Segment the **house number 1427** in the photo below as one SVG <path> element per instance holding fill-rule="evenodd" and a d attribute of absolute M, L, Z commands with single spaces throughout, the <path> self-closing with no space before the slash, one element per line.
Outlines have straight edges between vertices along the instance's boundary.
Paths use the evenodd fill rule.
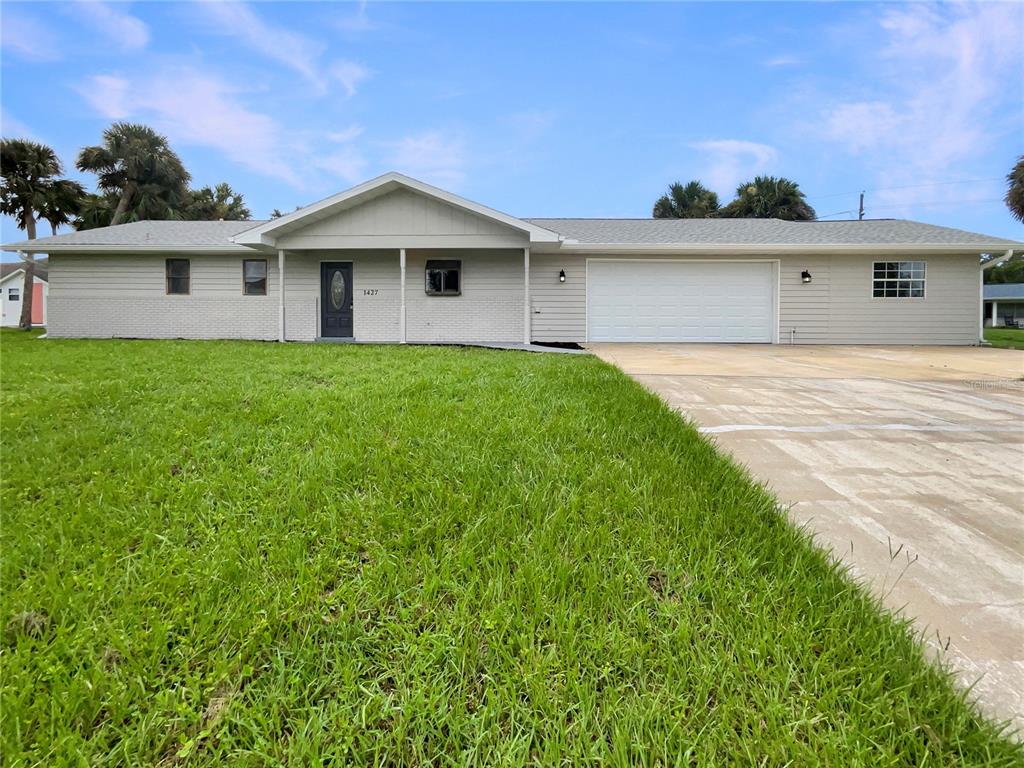
<path fill-rule="evenodd" d="M 372 296 L 377 295 L 378 291 L 378 289 L 363 289 L 363 291 L 362 292 L 364 296 Z"/>

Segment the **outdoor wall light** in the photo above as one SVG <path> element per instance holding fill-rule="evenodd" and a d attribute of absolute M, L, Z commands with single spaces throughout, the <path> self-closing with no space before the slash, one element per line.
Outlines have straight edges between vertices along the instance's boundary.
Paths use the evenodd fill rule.
<path fill-rule="evenodd" d="M 564 269 L 561 269 L 559 273 L 559 281 L 560 283 L 564 283 L 566 281 L 566 277 Z"/>
<path fill-rule="evenodd" d="M 812 282 L 812 278 L 811 274 L 808 270 L 804 270 L 801 274 L 801 278 L 803 283 L 807 284 Z"/>

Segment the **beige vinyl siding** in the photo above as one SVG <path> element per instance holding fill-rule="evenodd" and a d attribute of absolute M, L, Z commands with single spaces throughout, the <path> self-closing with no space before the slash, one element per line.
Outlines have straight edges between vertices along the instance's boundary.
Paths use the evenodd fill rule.
<path fill-rule="evenodd" d="M 87 255 L 53 254 L 50 259 L 50 296 L 48 334 L 57 337 L 200 338 L 240 338 L 272 340 L 277 338 L 277 268 L 274 259 L 268 259 L 268 294 L 264 296 L 243 296 L 242 291 L 242 260 L 253 256 L 173 256 L 190 260 L 190 295 L 166 295 L 165 257 L 154 255 Z"/>
<path fill-rule="evenodd" d="M 578 256 L 567 256 L 556 254 L 531 254 L 530 279 L 531 323 L 532 339 L 541 342 L 580 342 L 584 340 L 586 329 L 586 259 Z M 558 280 L 560 269 L 566 272 L 566 280 L 563 284 Z"/>
<path fill-rule="evenodd" d="M 406 295 L 407 317 L 407 341 L 412 342 L 486 342 L 521 343 L 523 338 L 524 263 L 523 252 L 514 250 L 480 251 L 474 250 L 460 253 L 452 251 L 411 251 L 407 253 Z M 428 259 L 461 259 L 461 296 L 428 296 L 425 292 L 425 266 Z"/>
<path fill-rule="evenodd" d="M 917 257 L 894 257 L 832 256 L 831 285 L 828 313 L 830 343 L 934 344 L 973 344 L 978 342 L 980 313 L 979 264 L 978 254 Z M 872 298 L 872 269 L 873 261 L 894 261 L 907 260 L 924 261 L 926 265 L 925 298 Z"/>
<path fill-rule="evenodd" d="M 978 255 L 968 254 L 958 255 L 891 257 L 861 254 L 839 255 L 821 254 L 762 257 L 755 254 L 737 255 L 736 259 L 779 259 L 779 343 L 819 344 L 977 344 L 980 311 L 978 283 Z M 579 342 L 586 340 L 586 258 L 643 259 L 678 258 L 673 256 L 627 255 L 602 255 L 538 254 L 531 259 L 532 336 L 536 341 Z M 875 299 L 871 297 L 873 261 L 924 260 L 927 265 L 926 299 Z M 811 271 L 812 283 L 802 284 L 801 271 Z M 727 259 L 722 257 L 694 255 L 678 259 Z M 557 283 L 558 270 L 566 269 L 566 284 Z"/>
<path fill-rule="evenodd" d="M 358 248 L 493 247 L 526 246 L 529 240 L 524 232 L 468 211 L 408 190 L 400 190 L 373 199 L 280 236 L 276 244 L 281 248 L 310 249 L 327 248 L 345 238 L 350 246 Z"/>
<path fill-rule="evenodd" d="M 827 256 L 780 256 L 779 283 L 779 344 L 813 344 L 829 343 L 829 316 L 831 259 Z M 808 284 L 803 283 L 801 275 L 804 270 L 811 272 L 812 282 Z"/>

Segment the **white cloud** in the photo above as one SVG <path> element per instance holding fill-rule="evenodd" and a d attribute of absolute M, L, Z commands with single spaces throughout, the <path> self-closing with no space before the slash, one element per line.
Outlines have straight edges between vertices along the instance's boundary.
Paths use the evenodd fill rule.
<path fill-rule="evenodd" d="M 996 134 L 1021 129 L 1024 119 L 1020 98 L 1021 63 L 1019 41 L 1024 38 L 1024 17 L 1018 4 L 972 4 L 941 5 L 907 4 L 872 17 L 873 33 L 879 40 L 877 51 L 865 51 L 876 65 L 867 99 L 862 86 L 855 89 L 858 97 L 832 103 L 816 122 L 815 132 L 839 151 L 861 156 L 866 170 L 873 174 L 875 187 L 918 185 L 964 176 L 963 168 L 984 155 Z M 935 198 L 935 188 L 922 187 L 881 191 L 873 197 L 879 205 L 903 205 L 908 215 L 914 202 Z"/>
<path fill-rule="evenodd" d="M 151 123 L 168 137 L 172 144 L 194 145 L 215 149 L 242 166 L 300 187 L 304 184 L 302 176 L 288 158 L 301 156 L 285 129 L 268 115 L 253 111 L 241 104 L 234 89 L 216 77 L 187 68 L 179 68 L 134 80 L 112 75 L 91 77 L 79 91 L 98 112 L 109 119 L 138 119 Z"/>
<path fill-rule="evenodd" d="M 377 26 L 368 16 L 366 12 L 367 4 L 366 0 L 360 0 L 356 13 L 351 15 L 338 18 L 335 22 L 336 26 L 340 29 L 349 32 L 364 32 L 374 30 Z"/>
<path fill-rule="evenodd" d="M 396 141 L 385 144 L 391 169 L 410 175 L 440 186 L 460 186 L 465 180 L 466 155 L 463 143 L 458 137 L 446 137 L 438 131 L 430 131 L 406 136 Z"/>
<path fill-rule="evenodd" d="M 701 168 L 699 178 L 708 187 L 724 197 L 731 197 L 740 183 L 768 170 L 778 160 L 778 152 L 774 147 L 750 141 L 730 139 L 720 139 L 693 143 L 691 147 L 705 153 L 706 159 Z"/>
<path fill-rule="evenodd" d="M 322 42 L 267 22 L 245 3 L 235 0 L 204 0 L 200 4 L 213 24 L 211 30 L 236 37 L 244 42 L 249 48 L 299 74 L 313 86 L 318 94 L 326 93 L 332 81 L 339 83 L 349 97 L 354 95 L 359 84 L 371 75 L 370 70 L 355 62 L 340 60 L 329 66 L 322 65 L 320 60 L 326 49 Z"/>
<path fill-rule="evenodd" d="M 105 118 L 112 120 L 120 120 L 130 116 L 131 111 L 130 102 L 132 85 L 127 79 L 113 75 L 95 75 L 77 89 L 83 99 Z"/>
<path fill-rule="evenodd" d="M 0 135 L 6 138 L 18 138 L 34 140 L 39 140 L 34 131 L 26 124 L 9 113 L 6 109 L 0 108 Z"/>
<path fill-rule="evenodd" d="M 317 161 L 318 167 L 335 177 L 342 178 L 346 183 L 353 184 L 365 180 L 367 163 L 366 158 L 355 146 L 345 146 L 341 150 L 330 153 Z"/>
<path fill-rule="evenodd" d="M 150 38 L 148 26 L 141 20 L 99 0 L 81 0 L 71 7 L 96 30 L 123 50 L 139 50 L 145 48 Z"/>
<path fill-rule="evenodd" d="M 765 67 L 776 68 L 781 67 L 796 66 L 803 63 L 802 59 L 792 55 L 787 55 L 783 54 L 769 59 L 764 62 Z"/>
<path fill-rule="evenodd" d="M 371 73 L 366 67 L 354 62 L 344 60 L 340 60 L 333 63 L 330 69 L 331 76 L 340 83 L 346 92 L 347 96 L 351 97 L 355 95 L 357 87 L 361 82 L 369 77 Z"/>
<path fill-rule="evenodd" d="M 340 131 L 328 132 L 326 135 L 329 140 L 339 143 L 348 143 L 354 140 L 364 133 L 364 127 L 357 125 L 352 125 Z"/>
<path fill-rule="evenodd" d="M 47 26 L 33 17 L 13 12 L 9 4 L 4 7 L 2 22 L 0 26 L 0 48 L 6 53 L 12 53 L 20 58 L 32 61 L 55 61 L 62 58 L 62 49 L 55 36 Z"/>

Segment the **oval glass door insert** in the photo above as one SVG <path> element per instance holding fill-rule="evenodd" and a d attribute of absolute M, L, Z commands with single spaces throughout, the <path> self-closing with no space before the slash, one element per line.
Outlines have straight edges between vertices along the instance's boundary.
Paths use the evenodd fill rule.
<path fill-rule="evenodd" d="M 345 280 L 342 270 L 336 270 L 334 273 L 330 283 L 330 299 L 332 307 L 336 311 L 341 310 L 346 291 Z"/>

